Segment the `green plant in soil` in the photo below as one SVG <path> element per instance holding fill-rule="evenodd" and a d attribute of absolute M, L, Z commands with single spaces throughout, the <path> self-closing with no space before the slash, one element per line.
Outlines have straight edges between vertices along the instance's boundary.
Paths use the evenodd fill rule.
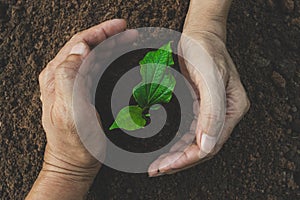
<path fill-rule="evenodd" d="M 170 73 L 170 68 L 174 63 L 172 55 L 171 41 L 169 43 L 161 47 L 157 50 L 148 52 L 143 59 L 139 62 L 140 66 L 140 73 L 142 80 L 138 85 L 133 88 L 133 96 L 137 104 L 135 105 L 127 106 L 120 110 L 115 120 L 110 127 L 109 130 L 120 128 L 125 130 L 132 131 L 140 129 L 146 126 L 147 120 L 150 116 L 149 109 L 156 110 L 160 108 L 160 104 L 165 103 L 169 103 L 172 97 L 172 93 L 174 89 L 176 82 L 175 77 Z"/>

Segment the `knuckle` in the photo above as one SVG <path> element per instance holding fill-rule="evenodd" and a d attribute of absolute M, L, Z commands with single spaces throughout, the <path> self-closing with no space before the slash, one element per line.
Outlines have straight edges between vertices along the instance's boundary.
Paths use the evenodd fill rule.
<path fill-rule="evenodd" d="M 251 105 L 250 101 L 248 97 L 246 97 L 246 104 L 244 108 L 245 113 L 249 111 Z"/>
<path fill-rule="evenodd" d="M 67 79 L 72 79 L 76 77 L 77 73 L 73 68 L 64 67 L 60 67 L 58 68 L 57 68 L 55 72 L 55 76 L 56 78 Z"/>
<path fill-rule="evenodd" d="M 238 117 L 239 119 L 243 117 L 248 111 L 250 108 L 250 102 L 245 92 L 244 93 L 242 99 L 241 97 L 239 103 L 238 107 L 239 105 L 239 110 Z"/>
<path fill-rule="evenodd" d="M 46 76 L 48 76 L 47 74 L 49 73 L 46 73 L 50 70 L 56 69 L 55 68 L 55 64 L 53 60 L 51 60 L 47 65 L 40 73 L 38 79 L 39 79 L 39 83 L 42 84 L 43 84 L 45 79 L 49 77 Z"/>
<path fill-rule="evenodd" d="M 237 78 L 235 82 L 231 83 L 235 85 L 235 95 L 232 106 L 234 107 L 235 113 L 235 118 L 236 120 L 240 120 L 248 111 L 250 108 L 250 106 L 251 104 L 244 87 L 239 78 Z"/>
<path fill-rule="evenodd" d="M 64 62 L 57 67 L 55 71 L 55 77 L 59 77 L 68 79 L 72 79 L 76 77 L 78 73 L 79 67 L 78 63 L 73 61 L 72 61 L 69 60 Z"/>
<path fill-rule="evenodd" d="M 69 55 L 66 59 L 65 62 L 71 62 L 69 63 L 74 62 L 72 64 L 77 66 L 81 64 L 82 58 L 81 60 L 81 56 L 74 54 Z"/>
<path fill-rule="evenodd" d="M 40 86 L 43 82 L 45 75 L 45 70 L 47 69 L 42 70 L 42 71 L 39 75 L 39 79 L 38 77 L 39 81 Z"/>
<path fill-rule="evenodd" d="M 48 81 L 51 77 L 50 76 L 47 68 L 46 68 L 41 72 L 40 73 L 38 78 L 39 84 L 40 86 L 44 87 L 46 86 Z"/>
<path fill-rule="evenodd" d="M 243 91 L 241 96 L 243 97 L 241 98 L 240 99 L 240 108 L 243 112 L 244 115 L 249 109 L 250 107 L 250 102 L 245 91 L 243 87 L 242 86 Z"/>
<path fill-rule="evenodd" d="M 55 68 L 56 65 L 54 61 L 52 60 L 47 64 L 46 68 L 51 69 Z"/>

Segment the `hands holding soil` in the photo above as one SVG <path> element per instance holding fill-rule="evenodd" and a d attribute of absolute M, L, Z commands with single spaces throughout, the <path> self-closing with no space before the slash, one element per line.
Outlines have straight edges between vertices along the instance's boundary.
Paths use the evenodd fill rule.
<path fill-rule="evenodd" d="M 196 62 L 198 61 L 196 47 L 190 46 L 187 37 L 200 44 L 207 52 L 215 65 L 211 66 L 206 66 L 210 72 L 209 77 L 203 77 L 194 69 L 202 65 L 194 66 L 190 63 L 180 61 L 183 74 L 189 79 L 198 95 L 195 99 L 194 108 L 195 118 L 190 130 L 182 139 L 171 148 L 170 152 L 159 157 L 149 168 L 149 175 L 154 176 L 178 171 L 196 164 L 206 158 L 210 158 L 217 153 L 228 138 L 235 126 L 247 111 L 249 107 L 249 102 L 244 89 L 240 81 L 238 73 L 226 49 L 225 43 L 227 14 L 232 0 L 221 1 L 204 1 L 191 0 L 190 7 L 185 23 L 183 34 L 179 48 L 184 56 Z M 75 77 L 84 58 L 88 55 L 92 48 L 106 39 L 106 38 L 121 32 L 126 28 L 126 21 L 117 19 L 108 21 L 77 34 L 67 43 L 41 73 L 39 78 L 42 104 L 43 102 L 43 116 L 42 120 L 47 138 L 43 167 L 38 178 L 26 199 L 75 199 L 83 199 L 101 165 L 85 148 L 81 142 L 76 130 L 72 110 L 72 96 Z M 84 107 L 94 113 L 96 108 L 87 103 Z M 219 88 L 217 83 L 220 77 L 224 87 Z M 224 117 L 220 114 L 219 110 L 225 110 Z M 211 98 L 211 92 L 218 98 Z M 221 123 L 225 117 L 225 124 Z M 224 88 L 227 93 L 223 95 Z M 136 37 L 134 32 L 131 37 Z"/>

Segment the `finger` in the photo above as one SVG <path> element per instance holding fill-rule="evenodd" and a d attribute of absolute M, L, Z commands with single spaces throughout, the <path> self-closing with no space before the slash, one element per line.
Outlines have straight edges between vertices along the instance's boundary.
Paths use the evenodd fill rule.
<path fill-rule="evenodd" d="M 240 121 L 245 114 L 246 114 L 250 107 L 250 103 L 244 88 L 240 81 L 238 77 L 232 79 L 231 80 L 228 84 L 227 97 L 227 106 L 225 122 L 224 127 L 222 133 L 212 154 L 214 155 L 215 154 L 220 150 L 231 134 L 234 128 Z"/>
<path fill-rule="evenodd" d="M 179 158 L 179 153 L 183 154 L 182 153 L 188 146 L 192 144 L 195 139 L 195 134 L 192 132 L 184 134 L 184 135 L 180 140 L 173 145 L 168 153 L 162 155 L 158 158 L 149 166 L 148 173 L 150 177 L 159 176 L 157 175 L 162 175 L 162 173 L 160 170 L 161 164 L 165 157 L 172 157 L 171 159 L 169 158 L 168 161 L 171 162 L 172 160 L 175 161 L 174 159 L 177 158 Z M 174 155 L 175 153 L 176 155 Z M 175 156 L 177 155 L 177 157 Z M 164 162 L 166 162 L 165 160 Z"/>
<path fill-rule="evenodd" d="M 137 41 L 136 40 L 138 36 L 138 31 L 134 29 L 129 29 L 123 32 L 119 36 L 112 39 L 106 40 L 105 47 L 105 51 L 103 52 L 106 52 L 110 50 L 114 50 L 114 48 L 116 48 L 118 49 L 120 45 L 124 45 L 129 44 L 135 41 Z"/>
<path fill-rule="evenodd" d="M 195 135 L 194 132 L 189 132 L 191 133 L 187 133 L 182 136 L 182 138 L 171 147 L 170 152 L 178 151 L 182 151 L 190 145 L 192 144 L 195 139 Z"/>
<path fill-rule="evenodd" d="M 173 168 L 171 167 L 173 163 L 181 157 L 184 153 L 184 152 L 180 151 L 182 152 L 174 152 L 170 153 L 165 157 L 161 159 L 160 160 L 159 164 L 158 165 L 158 170 L 160 173 L 164 173 L 164 174 L 172 170 Z"/>
<path fill-rule="evenodd" d="M 181 156 L 179 155 L 183 153 L 181 152 L 170 152 L 162 155 L 151 164 L 148 169 L 148 173 L 149 177 L 153 177 L 163 175 L 166 170 L 167 172 L 167 168 L 171 162 L 173 162 Z"/>
<path fill-rule="evenodd" d="M 152 166 L 152 170 L 151 174 L 149 171 L 149 176 L 155 176 L 172 173 L 186 169 L 193 166 L 198 163 L 198 162 L 208 154 L 201 152 L 198 145 L 194 143 L 187 148 L 183 151 L 171 152 L 166 154 L 162 157 L 158 159 L 154 162 L 154 166 Z"/>
<path fill-rule="evenodd" d="M 130 29 L 126 30 L 124 34 L 120 35 L 122 36 L 117 38 L 117 43 L 120 44 L 126 44 L 131 43 L 137 40 L 138 36 L 138 31 L 134 29 Z"/>
<path fill-rule="evenodd" d="M 196 140 L 201 150 L 207 154 L 211 152 L 216 144 L 221 133 L 225 117 L 226 96 L 224 82 L 227 83 L 225 72 L 226 74 L 226 63 L 221 59 L 211 58 L 201 44 L 195 41 L 190 38 L 182 37 L 181 47 L 186 61 L 187 72 L 199 92 L 200 97 L 198 119 L 196 131 Z"/>
<path fill-rule="evenodd" d="M 96 26 L 90 28 L 75 35 L 59 52 L 53 60 L 49 62 L 47 66 L 41 73 L 39 77 L 40 86 L 41 90 L 41 96 L 48 96 L 46 92 L 54 92 L 54 79 L 55 73 L 54 71 L 56 67 L 66 59 L 68 55 L 73 53 L 79 53 L 74 50 L 76 52 L 71 52 L 74 46 L 82 44 L 86 45 L 90 48 L 98 44 L 107 38 L 122 31 L 126 28 L 126 24 L 125 20 L 119 19 L 111 20 L 102 23 Z M 132 38 L 137 35 L 132 30 L 131 34 Z M 129 40 L 131 38 L 128 36 Z"/>
<path fill-rule="evenodd" d="M 158 167 L 160 163 L 161 159 L 165 158 L 168 154 L 162 154 L 161 156 L 157 158 L 154 162 L 151 163 L 148 169 L 148 173 L 149 177 L 151 177 L 155 176 L 159 173 L 158 169 L 159 169 Z"/>
<path fill-rule="evenodd" d="M 199 78 L 198 86 L 200 95 L 200 102 L 195 103 L 200 103 L 199 107 L 198 120 L 196 131 L 196 140 L 198 145 L 200 146 L 201 150 L 207 154 L 211 152 L 216 144 L 217 141 L 221 133 L 223 126 L 225 115 L 225 101 L 226 103 L 225 94 L 225 89 L 223 85 L 221 85 L 222 81 L 218 80 L 218 74 L 216 73 L 209 76 L 203 75 L 203 77 Z"/>
<path fill-rule="evenodd" d="M 99 78 L 105 70 L 110 63 L 115 60 L 117 55 L 123 55 L 129 45 L 132 45 L 134 41 L 138 38 L 138 34 L 137 30 L 127 30 L 115 36 L 110 38 L 106 40 L 96 47 L 89 55 L 87 59 L 85 59 L 84 64 L 81 66 L 80 71 L 81 74 L 88 74 L 91 80 L 91 84 L 89 86 L 90 90 L 94 92 L 96 88 L 95 88 L 98 84 Z"/>
<path fill-rule="evenodd" d="M 100 43 L 109 37 L 121 32 L 126 28 L 126 21 L 122 19 L 116 19 L 112 20 L 106 21 L 100 24 L 78 33 L 73 36 L 70 41 L 65 44 L 65 45 L 59 52 L 53 60 L 56 66 L 65 60 L 67 56 L 75 45 L 82 42 L 86 44 L 91 48 L 92 48 Z"/>
<path fill-rule="evenodd" d="M 176 152 L 185 150 L 189 145 L 190 144 L 188 144 L 182 140 L 180 140 L 177 142 L 171 147 L 170 152 Z"/>
<path fill-rule="evenodd" d="M 132 45 L 134 41 L 136 41 L 138 37 L 138 33 L 137 30 L 131 29 L 129 29 L 114 37 L 108 39 L 104 42 L 96 49 L 92 53 L 94 54 L 90 56 L 89 57 L 89 62 L 94 63 L 105 63 L 111 59 L 113 59 L 112 55 L 117 55 L 125 49 L 128 48 L 128 45 Z M 94 70 L 100 70 L 96 68 L 95 68 Z M 94 74 L 96 73 L 91 73 Z"/>
<path fill-rule="evenodd" d="M 172 171 L 173 170 L 178 170 L 178 169 L 182 170 L 190 167 L 198 163 L 200 159 L 204 158 L 207 154 L 201 151 L 200 150 L 199 146 L 197 144 L 193 144 L 184 150 L 184 151 L 181 155 L 175 162 L 171 163 L 168 169 L 167 173 Z"/>
<path fill-rule="evenodd" d="M 97 49 L 97 55 L 100 55 L 100 58 L 96 58 L 99 60 L 100 59 L 107 59 L 112 53 L 117 54 L 118 52 L 119 51 L 125 48 L 128 48 L 128 45 L 132 44 L 133 42 L 137 40 L 138 36 L 138 34 L 137 30 L 131 29 L 130 29 L 123 32 L 116 37 L 111 38 L 105 41 L 105 43 L 102 43 L 100 48 Z M 106 55 L 106 56 L 103 55 L 107 54 Z"/>

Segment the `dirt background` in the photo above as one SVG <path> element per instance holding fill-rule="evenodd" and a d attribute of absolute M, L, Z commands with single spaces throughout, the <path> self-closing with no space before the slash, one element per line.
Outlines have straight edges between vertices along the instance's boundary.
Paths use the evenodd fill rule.
<path fill-rule="evenodd" d="M 99 173 L 89 194 L 89 199 L 300 199 L 300 193 L 300 85 L 300 0 L 257 0 L 255 1 L 233 1 L 228 24 L 228 49 L 236 64 L 252 104 L 250 111 L 235 129 L 231 137 L 220 153 L 211 160 L 185 171 L 172 175 L 149 179 L 146 174 L 130 174 L 119 172 L 104 166 Z M 123 0 L 51 1 L 0 0 L 0 114 L 0 199 L 23 199 L 30 189 L 40 170 L 45 143 L 45 138 L 41 123 L 41 104 L 39 98 L 38 75 L 43 68 L 74 33 L 108 19 L 119 17 L 127 19 L 130 28 L 146 26 L 159 26 L 181 31 L 189 1 L 169 0 L 161 1 L 155 0 L 147 1 L 137 0 L 127 1 Z"/>

